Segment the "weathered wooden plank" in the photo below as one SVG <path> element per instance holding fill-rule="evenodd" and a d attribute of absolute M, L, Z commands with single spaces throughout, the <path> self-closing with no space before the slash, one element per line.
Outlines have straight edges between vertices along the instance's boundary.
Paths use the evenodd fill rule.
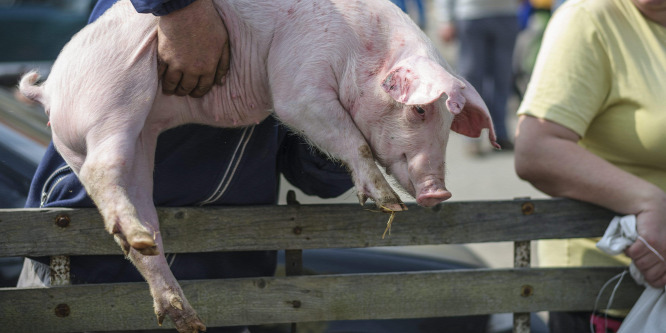
<path fill-rule="evenodd" d="M 435 271 L 431 272 L 314 276 L 220 280 L 181 281 L 185 293 L 204 321 L 210 326 L 281 323 L 312 321 L 435 317 L 497 313 L 575 310 L 592 310 L 596 296 L 604 282 L 620 272 L 621 268 L 575 268 L 571 269 L 527 269 Z M 38 289 L 0 289 L 0 321 L 6 331 L 28 331 L 42 332 L 95 330 L 148 329 L 157 327 L 147 286 L 143 283 L 84 285 Z M 618 289 L 613 308 L 629 308 L 643 291 L 631 281 L 626 280 Z M 606 304 L 609 291 L 602 296 L 602 306 Z"/>
<path fill-rule="evenodd" d="M 231 207 L 164 208 L 158 210 L 166 251 L 174 253 L 249 250 L 336 248 L 468 243 L 601 236 L 614 213 L 589 204 L 568 200 L 545 200 L 530 201 L 477 201 L 444 203 L 430 209 L 409 205 L 409 211 L 397 213 L 393 224 L 391 237 L 380 239 L 389 216 L 352 204 Z M 1 209 L 0 214 L 0 256 L 40 255 L 119 254 L 120 250 L 103 228 L 101 218 L 95 209 Z M 63 215 L 69 217 L 69 224 L 64 227 L 56 225 L 57 217 Z"/>

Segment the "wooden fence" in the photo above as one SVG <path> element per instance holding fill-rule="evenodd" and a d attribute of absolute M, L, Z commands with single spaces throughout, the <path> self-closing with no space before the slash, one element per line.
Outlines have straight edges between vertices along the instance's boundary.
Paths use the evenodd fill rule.
<path fill-rule="evenodd" d="M 620 268 L 529 268 L 530 240 L 601 236 L 614 214 L 596 206 L 569 200 L 539 200 L 518 199 L 505 201 L 448 202 L 428 209 L 410 205 L 408 211 L 396 214 L 390 238 L 381 238 L 389 216 L 351 204 L 303 205 L 293 202 L 284 206 L 158 208 L 166 253 L 254 250 L 287 250 L 288 261 L 298 263 L 303 249 L 450 244 L 515 241 L 515 269 L 474 269 L 366 274 L 270 277 L 218 280 L 181 281 L 184 293 L 208 326 L 247 325 L 366 319 L 420 318 L 501 313 L 514 313 L 514 332 L 529 332 L 529 313 L 543 311 L 592 310 L 598 293 L 604 283 L 624 269 Z M 0 324 L 4 331 L 58 332 L 153 329 L 157 326 L 147 285 L 143 283 L 68 285 L 66 271 L 60 286 L 34 289 L 0 288 Z M 52 261 L 71 255 L 96 254 L 120 254 L 120 249 L 103 229 L 101 218 L 95 209 L 0 209 L 0 256 L 52 256 Z M 618 290 L 613 304 L 616 309 L 629 309 L 643 290 L 631 282 L 625 282 Z M 167 318 L 163 328 L 172 327 Z M 601 297 L 607 300 L 610 291 Z"/>

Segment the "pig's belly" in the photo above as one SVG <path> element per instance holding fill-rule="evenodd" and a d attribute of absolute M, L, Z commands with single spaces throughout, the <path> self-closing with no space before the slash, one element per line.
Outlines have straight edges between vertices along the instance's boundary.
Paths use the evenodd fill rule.
<path fill-rule="evenodd" d="M 226 128 L 251 126 L 259 123 L 272 114 L 273 110 L 271 104 L 260 99 L 230 94 L 222 87 L 216 87 L 202 98 L 168 96 L 158 93 L 146 124 L 156 126 L 163 130 L 185 124 L 194 123 Z"/>

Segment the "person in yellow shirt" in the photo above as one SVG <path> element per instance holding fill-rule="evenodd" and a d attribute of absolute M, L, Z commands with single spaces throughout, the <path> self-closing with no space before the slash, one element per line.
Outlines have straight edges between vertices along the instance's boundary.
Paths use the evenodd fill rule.
<path fill-rule="evenodd" d="M 525 97 L 518 111 L 519 120 L 516 132 L 515 165 L 517 174 L 548 195 L 586 201 L 605 207 L 619 214 L 636 214 L 638 233 L 662 255 L 666 255 L 666 98 L 666 0 L 567 0 L 554 14 L 548 26 Z M 594 248 L 594 240 L 578 239 L 574 240 L 540 242 L 540 265 L 547 266 L 617 265 L 629 261 L 603 255 Z M 635 242 L 626 252 L 653 287 L 666 286 L 666 265 L 641 242 Z M 551 332 L 589 332 L 590 313 L 551 313 Z"/>

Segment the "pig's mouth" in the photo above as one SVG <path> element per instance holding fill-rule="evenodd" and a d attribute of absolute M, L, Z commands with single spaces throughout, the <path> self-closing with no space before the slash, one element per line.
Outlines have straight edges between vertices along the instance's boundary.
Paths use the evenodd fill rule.
<path fill-rule="evenodd" d="M 416 199 L 417 204 L 424 207 L 431 207 L 436 205 L 441 202 L 451 198 L 452 194 L 448 191 L 444 185 L 443 179 L 434 175 L 411 175 L 408 169 L 408 162 L 407 157 L 404 153 L 402 158 L 386 167 L 386 173 L 395 179 L 410 195 Z"/>

